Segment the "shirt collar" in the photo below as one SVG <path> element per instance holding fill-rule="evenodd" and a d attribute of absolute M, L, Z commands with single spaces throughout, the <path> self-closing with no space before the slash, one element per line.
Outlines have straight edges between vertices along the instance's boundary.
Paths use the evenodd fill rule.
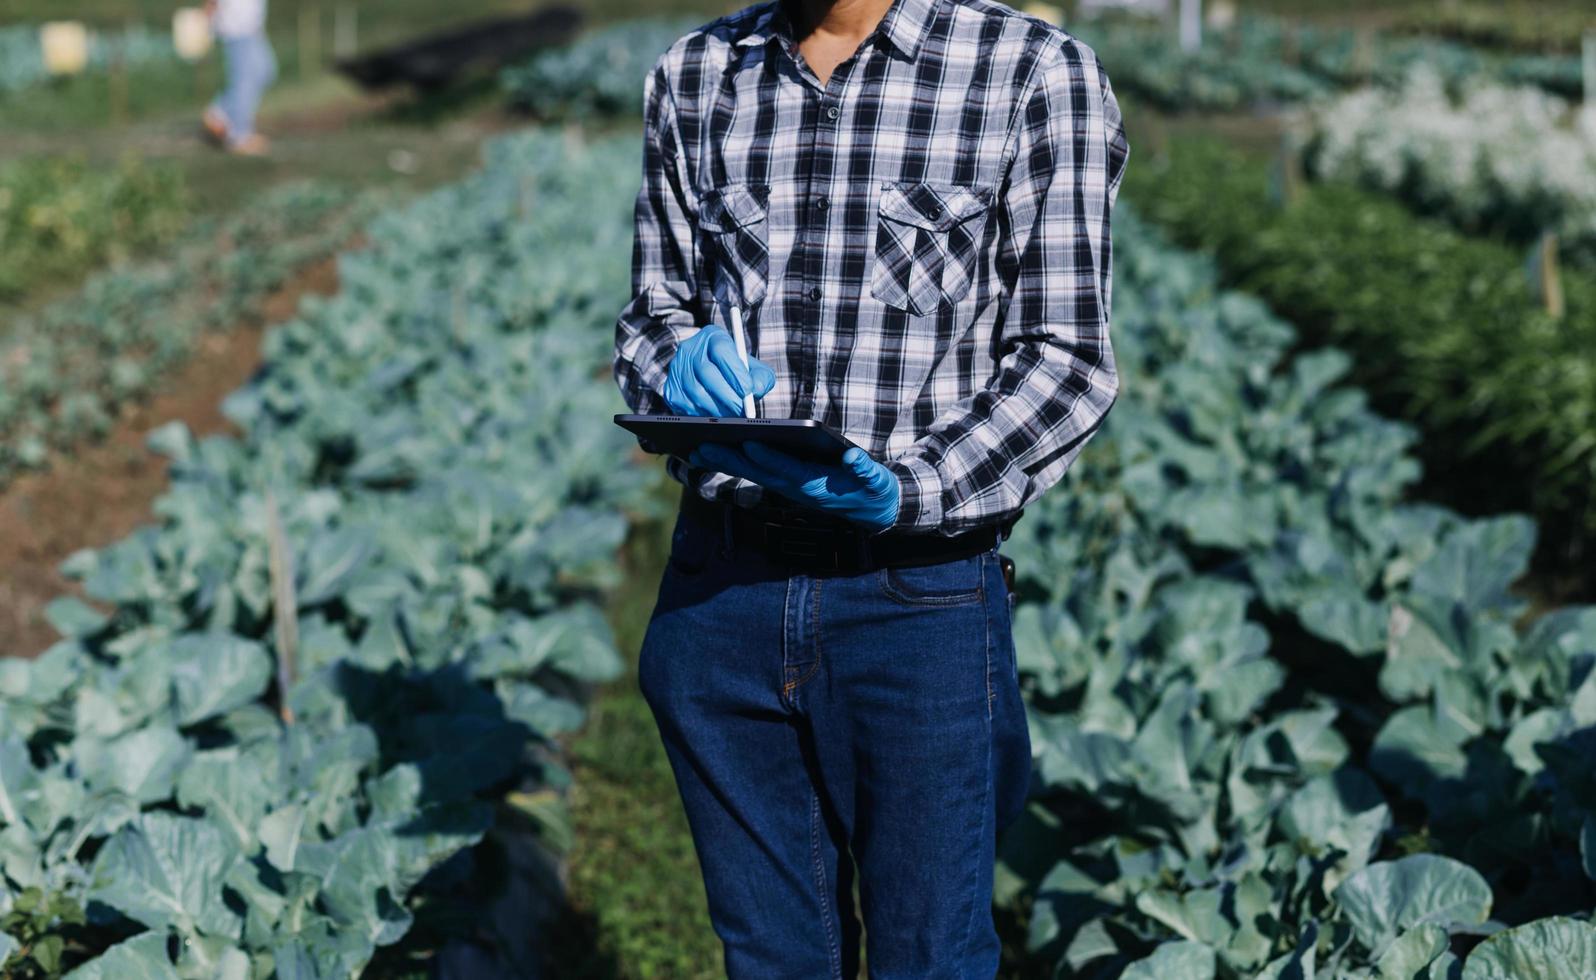
<path fill-rule="evenodd" d="M 773 38 L 790 36 L 790 30 L 787 26 L 787 19 L 781 5 L 780 0 L 771 0 L 757 16 L 748 31 L 733 42 L 733 46 L 738 49 L 763 45 Z"/>
<path fill-rule="evenodd" d="M 941 5 L 944 0 L 895 0 L 875 32 L 876 36 L 883 38 L 909 60 L 913 60 Z M 761 45 L 775 37 L 789 45 L 794 44 L 791 27 L 780 0 L 772 0 L 758 16 L 749 31 L 733 44 L 740 48 Z"/>
<path fill-rule="evenodd" d="M 921 43 L 934 21 L 943 0 L 896 0 L 883 19 L 877 33 L 884 38 L 908 60 L 914 60 Z"/>

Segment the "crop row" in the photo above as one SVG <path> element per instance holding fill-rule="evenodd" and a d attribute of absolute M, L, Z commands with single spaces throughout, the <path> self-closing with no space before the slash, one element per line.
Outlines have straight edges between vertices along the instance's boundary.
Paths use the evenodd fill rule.
<path fill-rule="evenodd" d="M 1005 898 L 1031 895 L 1030 949 L 1068 977 L 1511 979 L 1588 976 L 1596 969 L 1596 929 L 1582 919 L 1596 897 L 1589 845 L 1596 819 L 1588 754 L 1596 720 L 1596 609 L 1559 609 L 1517 628 L 1526 605 L 1509 591 L 1533 550 L 1534 524 L 1516 516 L 1474 521 L 1402 498 L 1418 471 L 1409 430 L 1370 413 L 1360 392 L 1339 386 L 1349 359 L 1332 349 L 1295 354 L 1295 332 L 1251 297 L 1219 291 L 1211 263 L 1168 247 L 1127 212 L 1116 218 L 1115 350 L 1126 378 L 1120 403 L 1066 481 L 1026 515 L 1009 547 L 1023 575 L 1015 632 L 1043 790 L 1004 846 Z"/>
<path fill-rule="evenodd" d="M 169 35 L 136 25 L 119 30 L 92 32 L 89 41 L 87 71 L 104 72 L 117 65 L 128 67 L 176 60 L 176 53 Z M 39 28 L 35 25 L 0 26 L 0 98 L 21 93 L 48 80 L 51 76 L 45 61 Z"/>
<path fill-rule="evenodd" d="M 0 166 L 0 301 L 15 299 L 42 282 L 79 273 L 103 263 L 123 259 L 175 237 L 188 218 L 186 190 L 179 171 L 169 166 L 153 165 L 126 158 L 112 168 L 92 168 L 82 160 L 27 159 Z"/>
<path fill-rule="evenodd" d="M 1584 35 L 1596 32 L 1596 15 L 1580 0 L 1564 3 L 1539 2 L 1530 4 L 1491 2 L 1487 0 L 1455 1 L 1441 4 L 1422 4 L 1403 11 L 1394 18 L 1395 27 L 1405 31 L 1445 36 L 1484 46 L 1550 53 L 1578 53 Z"/>
<path fill-rule="evenodd" d="M 1119 18 L 1070 24 L 1070 30 L 1091 45 L 1109 68 L 1117 88 L 1140 96 L 1166 109 L 1232 110 L 1262 103 L 1298 103 L 1342 89 L 1366 84 L 1397 85 L 1415 67 L 1424 66 L 1453 86 L 1476 79 L 1538 86 L 1569 97 L 1578 97 L 1584 84 L 1578 55 L 1502 56 L 1450 41 L 1287 22 L 1258 16 L 1243 16 L 1228 28 L 1208 33 L 1201 51 L 1185 53 L 1164 24 Z"/>
<path fill-rule="evenodd" d="M 1308 163 L 1319 176 L 1358 183 L 1400 196 L 1420 211 L 1444 216 L 1468 230 L 1500 233 L 1516 241 L 1532 240 L 1544 232 L 1557 232 L 1568 255 L 1584 263 L 1596 262 L 1596 109 L 1576 109 L 1563 100 L 1532 87 L 1466 85 L 1456 99 L 1433 73 L 1419 72 L 1395 89 L 1365 89 L 1340 96 L 1312 111 Z"/>
<path fill-rule="evenodd" d="M 636 19 L 588 33 L 569 45 L 540 52 L 522 64 L 503 70 L 500 82 L 512 106 L 542 118 L 589 118 L 595 116 L 637 115 L 641 110 L 642 84 L 658 58 L 678 38 L 702 23 L 702 19 L 675 18 Z"/>
<path fill-rule="evenodd" d="M 1354 379 L 1369 391 L 1381 409 L 1421 426 L 1426 436 L 1419 448 L 1433 484 L 1470 503 L 1470 509 L 1528 509 L 1547 520 L 1562 554 L 1576 560 L 1596 529 L 1596 373 L 1588 352 L 1596 349 L 1596 287 L 1583 277 L 1565 278 L 1566 314 L 1555 319 L 1532 288 L 1520 249 L 1462 235 L 1444 223 L 1417 217 L 1395 201 L 1348 185 L 1310 184 L 1295 201 L 1280 201 L 1268 163 L 1251 161 L 1210 143 L 1176 139 L 1162 156 L 1128 172 L 1125 193 L 1144 216 L 1169 229 L 1177 243 L 1214 252 L 1228 281 L 1260 297 L 1318 342 L 1334 343 L 1354 355 Z"/>
<path fill-rule="evenodd" d="M 1492 81 L 1536 87 L 1576 98 L 1583 92 L 1582 63 L 1577 55 L 1498 55 L 1451 41 L 1310 25 L 1298 25 L 1263 16 L 1243 16 L 1228 28 L 1209 33 L 1204 49 L 1190 55 L 1180 50 L 1169 30 L 1161 24 L 1121 17 L 1069 24 L 1070 30 L 1092 45 L 1112 72 L 1117 87 L 1168 109 L 1232 110 L 1262 103 L 1300 103 L 1361 85 L 1399 86 L 1418 67 L 1435 74 L 1449 87 Z M 697 22 L 676 17 L 629 21 L 585 35 L 568 47 L 543 52 L 501 74 L 501 85 L 513 105 L 543 118 L 633 115 L 640 111 L 642 82 L 659 54 Z"/>
<path fill-rule="evenodd" d="M 235 326 L 253 316 L 260 302 L 305 263 L 333 254 L 371 217 L 382 198 L 356 195 L 332 186 L 306 183 L 274 189 L 236 215 L 191 222 L 181 239 L 162 249 L 163 258 L 132 263 L 92 276 L 79 292 L 6 324 L 0 335 L 0 485 L 25 469 L 44 465 L 50 453 L 105 434 L 124 405 L 149 392 L 167 372 L 186 358 L 207 333 Z"/>
<path fill-rule="evenodd" d="M 342 257 L 338 295 L 306 302 L 298 319 L 270 334 L 265 371 L 224 406 L 244 436 L 193 441 L 181 426 L 158 430 L 151 443 L 173 460 L 173 488 L 156 504 L 161 523 L 67 564 L 107 615 L 68 599 L 50 610 L 65 639 L 34 662 L 0 661 L 0 914 L 13 928 L 10 970 L 77 967 L 73 977 L 347 978 L 360 972 L 440 967 L 453 975 L 528 974 L 535 951 L 529 922 L 552 875 L 530 839 L 560 832 L 562 770 L 549 738 L 581 723 L 586 687 L 619 667 L 595 595 L 615 581 L 614 554 L 648 477 L 625 463 L 631 443 L 607 421 L 619 397 L 595 376 L 607 358 L 611 319 L 625 288 L 635 147 L 536 135 L 493 143 L 482 173 L 371 224 L 368 248 Z"/>

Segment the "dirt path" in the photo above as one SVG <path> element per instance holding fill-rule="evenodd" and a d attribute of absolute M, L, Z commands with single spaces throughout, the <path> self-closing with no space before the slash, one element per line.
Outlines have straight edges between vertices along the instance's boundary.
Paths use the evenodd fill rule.
<path fill-rule="evenodd" d="M 182 420 L 199 436 L 231 431 L 220 410 L 223 399 L 252 375 L 261 362 L 261 342 L 267 326 L 291 318 L 305 294 L 328 295 L 337 289 L 337 263 L 330 258 L 306 268 L 266 300 L 257 319 L 248 325 L 203 337 L 190 361 L 168 377 L 154 397 L 126 411 L 106 440 L 56 457 L 46 471 L 20 478 L 0 493 L 0 655 L 35 656 L 59 638 L 44 616 L 45 606 L 58 596 L 78 594 L 77 585 L 59 574 L 58 565 L 77 549 L 109 545 L 152 518 L 151 504 L 167 487 L 167 462 L 144 448 L 145 434 L 166 421 Z"/>
<path fill-rule="evenodd" d="M 258 368 L 264 326 L 290 318 L 304 295 L 336 291 L 336 262 L 331 258 L 303 270 L 265 301 L 252 323 L 202 337 L 187 364 L 167 377 L 153 397 L 125 411 L 105 441 L 54 456 L 48 469 L 0 487 L 0 656 L 35 656 L 58 639 L 43 610 L 57 596 L 79 594 L 76 585 L 59 574 L 58 565 L 77 549 L 108 546 L 152 518 L 151 503 L 168 487 L 166 461 L 144 448 L 146 433 L 169 420 L 183 420 L 198 436 L 229 431 L 219 405 Z M 112 160 L 124 152 L 179 165 L 201 211 L 227 212 L 267 187 L 291 179 L 317 178 L 355 187 L 390 186 L 416 193 L 456 177 L 477 163 L 482 140 L 524 122 L 489 104 L 437 125 L 411 125 L 387 119 L 390 98 L 364 96 L 329 82 L 282 101 L 267 119 L 276 141 L 271 159 L 240 161 L 202 145 L 188 116 L 151 120 L 116 129 L 60 134 L 21 134 L 0 142 L 0 159 L 21 153 L 76 154 L 92 160 Z"/>

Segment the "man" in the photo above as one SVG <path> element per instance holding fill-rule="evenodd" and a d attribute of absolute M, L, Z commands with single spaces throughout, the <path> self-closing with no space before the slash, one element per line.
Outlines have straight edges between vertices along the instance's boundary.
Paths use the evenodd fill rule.
<path fill-rule="evenodd" d="M 234 153 L 247 156 L 261 156 L 268 152 L 268 142 L 254 127 L 256 113 L 262 97 L 276 77 L 277 68 L 274 53 L 265 32 L 266 0 L 207 0 L 206 9 L 211 18 L 213 31 L 223 44 L 226 66 L 226 88 L 205 111 L 203 121 L 207 133 Z"/>
<path fill-rule="evenodd" d="M 669 472 L 686 486 L 667 571 L 641 655 L 640 678 L 674 768 L 705 878 L 710 910 L 731 977 L 854 977 L 860 957 L 852 888 L 856 866 L 872 978 L 993 977 L 1000 954 L 990 909 L 996 834 L 1022 807 L 1031 760 L 1010 635 L 1010 600 L 996 547 L 1023 507 L 1059 480 L 1114 401 L 1117 381 L 1109 342 L 1110 214 L 1127 154 L 1118 107 L 1093 52 L 1057 28 L 987 0 L 776 0 L 717 21 L 679 41 L 661 60 L 646 87 L 645 182 L 637 202 L 633 300 L 618 323 L 615 376 L 635 412 L 739 416 L 745 392 L 759 397 L 761 416 L 821 419 L 861 446 L 836 464 L 811 465 L 752 443 L 669 459 Z M 744 317 L 751 360 L 745 369 L 726 330 L 733 308 Z"/>

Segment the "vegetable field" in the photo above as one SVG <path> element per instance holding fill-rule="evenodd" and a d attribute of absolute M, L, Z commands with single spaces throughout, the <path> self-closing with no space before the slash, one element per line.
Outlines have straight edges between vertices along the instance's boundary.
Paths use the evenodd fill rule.
<path fill-rule="evenodd" d="M 84 70 L 93 73 L 104 73 L 113 67 L 132 68 L 143 65 L 177 61 L 177 56 L 169 34 L 138 26 L 89 33 Z M 29 90 L 48 83 L 51 77 L 45 58 L 38 25 L 0 26 L 0 99 L 23 97 Z"/>
<path fill-rule="evenodd" d="M 1596 480 L 1596 370 L 1589 353 L 1596 348 L 1596 281 L 1583 274 L 1563 277 L 1564 316 L 1551 316 L 1526 271 L 1525 249 L 1460 233 L 1450 224 L 1416 215 L 1398 201 L 1344 184 L 1328 183 L 1305 188 L 1297 201 L 1281 206 L 1272 163 L 1250 160 L 1210 142 L 1181 139 L 1167 145 L 1165 155 L 1128 173 L 1126 195 L 1182 243 L 1214 252 L 1232 283 L 1259 296 L 1323 341 L 1345 346 L 1354 357 L 1354 371 L 1384 409 L 1423 427 L 1426 437 L 1418 447 L 1432 476 L 1471 506 L 1527 508 L 1546 517 L 1575 562 L 1587 560 L 1596 518 L 1591 492 Z"/>
<path fill-rule="evenodd" d="M 188 217 L 186 194 L 180 174 L 168 167 L 142 163 L 130 157 L 108 170 L 94 169 L 82 160 L 27 160 L 0 166 L 0 303 L 17 300 L 26 290 L 38 288 L 41 283 L 79 275 L 108 261 L 120 260 L 175 238 Z"/>
<path fill-rule="evenodd" d="M 1442 39 L 1342 27 L 1297 24 L 1261 16 L 1242 16 L 1232 25 L 1212 32 L 1201 51 L 1184 52 L 1167 26 L 1138 20 L 1088 22 L 1075 28 L 1108 65 L 1117 88 L 1167 110 L 1230 110 L 1298 104 L 1361 85 L 1398 85 L 1415 68 L 1436 74 L 1450 85 L 1490 82 L 1535 86 L 1564 96 L 1577 97 L 1583 88 L 1579 53 L 1553 54 L 1505 53 Z"/>
<path fill-rule="evenodd" d="M 610 143 L 586 148 L 549 134 L 495 144 L 482 175 L 372 224 L 369 247 L 342 262 L 343 292 L 273 334 L 267 372 L 228 404 L 245 437 L 194 442 L 181 428 L 156 432 L 151 444 L 174 460 L 174 487 L 158 506 L 162 524 L 71 563 L 102 612 L 65 600 L 52 612 L 66 638 L 34 662 L 4 661 L 0 800 L 8 905 L 63 910 L 43 939 L 13 939 L 6 951 L 44 976 L 73 965 L 77 976 L 350 977 L 385 947 L 391 959 L 490 956 L 512 965 L 528 955 L 517 919 L 550 898 L 524 894 L 547 869 L 537 841 L 558 831 L 560 768 L 547 740 L 581 723 L 584 688 L 617 668 L 606 627 L 591 598 L 615 576 L 612 558 L 646 475 L 621 465 L 629 445 L 606 420 L 618 396 L 591 379 L 606 355 L 611 302 L 623 290 L 635 149 Z"/>
<path fill-rule="evenodd" d="M 1128 214 L 1116 230 L 1116 339 L 1127 384 L 1107 426 L 1059 491 L 1023 522 L 1011 547 L 1026 580 L 1016 628 L 1019 662 L 1029 698 L 1042 792 L 1027 821 L 1006 843 L 1013 895 L 1033 892 L 1030 949 L 1072 976 L 1301 977 L 1449 977 L 1461 962 L 1464 978 L 1565 976 L 1562 949 L 1596 956 L 1596 927 L 1563 916 L 1587 913 L 1596 895 L 1589 873 L 1585 738 L 1596 683 L 1596 609 L 1557 610 L 1520 625 L 1524 604 L 1509 591 L 1533 548 L 1534 524 L 1513 515 L 1474 521 L 1403 498 L 1416 473 L 1411 430 L 1371 414 L 1361 393 L 1341 385 L 1349 360 L 1334 349 L 1291 354 L 1295 332 L 1249 297 L 1218 290 L 1208 262 L 1171 249 Z"/>
<path fill-rule="evenodd" d="M 207 333 L 233 326 L 249 318 L 262 298 L 307 262 L 335 252 L 375 213 L 382 198 L 375 194 L 361 196 L 329 186 L 292 183 L 263 195 L 255 204 L 227 218 L 190 221 L 166 257 L 130 263 L 90 277 L 76 293 L 10 321 L 0 336 L 0 487 L 20 472 L 46 465 L 52 451 L 66 450 L 107 433 L 123 407 L 151 391 L 168 371 L 180 364 Z"/>
<path fill-rule="evenodd" d="M 1515 76 L 1529 58 L 1577 57 L 1531 38 L 1485 46 L 1469 5 L 1440 40 L 1416 14 L 1383 33 L 1244 17 L 1201 54 L 1171 59 L 1161 26 L 1109 19 L 1085 27 L 1135 112 L 1303 105 L 1296 132 L 1307 167 L 1179 136 L 1135 152 L 1115 219 L 1114 347 L 1124 380 L 1114 412 L 1061 485 L 1028 510 L 1004 550 L 1018 562 L 1015 644 L 1034 748 L 1033 799 L 999 844 L 997 914 L 1009 931 L 1003 976 L 1139 980 L 1586 980 L 1596 976 L 1596 607 L 1547 601 L 1535 562 L 1548 551 L 1587 562 L 1596 523 L 1596 281 L 1590 278 L 1589 118 L 1556 86 Z M 634 895 L 653 873 L 687 873 L 683 830 L 602 825 L 594 837 L 658 850 L 630 882 L 565 866 L 573 841 L 571 759 L 615 792 L 656 794 L 617 819 L 674 805 L 640 700 L 615 691 L 642 626 L 605 619 L 649 589 L 658 567 L 625 562 L 624 542 L 657 539 L 675 495 L 610 417 L 620 402 L 608 375 L 614 317 L 626 302 L 642 74 L 685 22 L 645 21 L 604 29 L 501 75 L 502 95 L 540 124 L 486 144 L 479 172 L 410 203 L 298 183 L 228 217 L 185 222 L 164 255 L 115 265 L 0 331 L 0 483 L 96 435 L 212 332 L 237 321 L 306 258 L 339 247 L 339 290 L 269 332 L 262 369 L 223 405 L 236 435 L 197 438 L 178 422 L 149 434 L 171 477 L 148 526 L 66 563 L 83 592 L 49 608 L 61 640 L 33 660 L 0 659 L 0 958 L 6 977 L 97 980 L 539 977 L 580 961 L 615 977 L 713 974 L 671 931 L 704 927 L 696 909 L 665 921 Z M 617 890 L 614 918 L 581 928 L 639 930 L 594 956 L 552 955 L 566 883 Z M 1549 230 L 1566 246 L 1557 307 L 1525 252 Z M 595 696 L 616 698 L 605 739 L 578 743 Z"/>

